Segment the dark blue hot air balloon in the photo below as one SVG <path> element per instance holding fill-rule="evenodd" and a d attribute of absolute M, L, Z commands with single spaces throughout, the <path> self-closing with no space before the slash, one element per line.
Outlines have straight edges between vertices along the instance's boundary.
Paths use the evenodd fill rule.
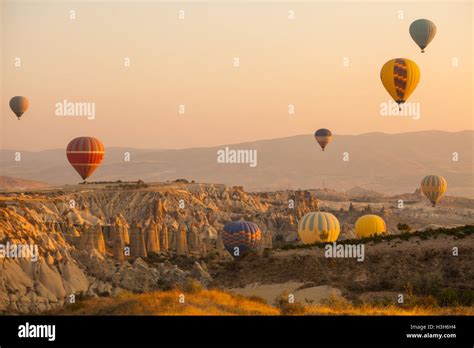
<path fill-rule="evenodd" d="M 261 241 L 262 233 L 258 226 L 255 223 L 246 221 L 233 221 L 225 224 L 222 234 L 222 240 L 225 247 L 231 255 L 237 258 L 238 257 L 242 256 L 252 250 L 256 249 Z"/>

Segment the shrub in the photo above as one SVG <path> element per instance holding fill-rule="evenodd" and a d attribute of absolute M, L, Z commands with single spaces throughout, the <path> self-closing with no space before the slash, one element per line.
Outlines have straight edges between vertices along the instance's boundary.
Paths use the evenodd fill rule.
<path fill-rule="evenodd" d="M 182 288 L 183 291 L 187 293 L 193 294 L 200 293 L 203 289 L 203 285 L 197 280 L 193 278 L 188 278 L 186 281 L 186 282 Z"/>
<path fill-rule="evenodd" d="M 279 295 L 275 301 L 275 305 L 280 309 L 281 313 L 281 315 L 289 316 L 294 315 L 303 315 L 305 312 L 305 307 L 301 304 L 297 302 L 290 303 L 289 300 L 289 295 L 287 291 L 284 291 L 280 296 Z"/>
<path fill-rule="evenodd" d="M 474 304 L 474 290 L 460 290 L 460 301 L 462 305 L 469 306 L 473 306 Z"/>
<path fill-rule="evenodd" d="M 321 300 L 321 304 L 331 308 L 341 310 L 341 309 L 345 309 L 349 307 L 351 307 L 351 303 L 346 299 L 345 298 L 340 296 L 334 292 L 331 292 L 328 298 L 323 299 Z"/>
<path fill-rule="evenodd" d="M 432 295 L 436 296 L 439 292 L 441 288 L 442 282 L 443 284 L 442 278 L 439 273 L 431 272 L 432 273 L 421 274 L 417 275 L 413 280 L 413 290 L 415 294 L 428 295 Z"/>
<path fill-rule="evenodd" d="M 397 229 L 402 232 L 409 232 L 411 231 L 411 227 L 408 224 L 404 223 L 398 223 L 397 225 Z"/>
<path fill-rule="evenodd" d="M 438 304 L 441 306 L 472 306 L 474 303 L 474 290 L 465 290 L 449 288 L 444 288 L 438 293 L 437 298 Z"/>
<path fill-rule="evenodd" d="M 440 291 L 437 297 L 438 304 L 442 306 L 454 306 L 459 305 L 460 299 L 459 300 L 459 295 L 457 291 L 451 288 L 445 288 Z"/>
<path fill-rule="evenodd" d="M 305 307 L 301 304 L 297 302 L 293 303 L 291 303 L 285 302 L 287 303 L 283 304 L 279 307 L 281 311 L 281 315 L 287 316 L 298 315 L 303 315 L 305 312 Z"/>

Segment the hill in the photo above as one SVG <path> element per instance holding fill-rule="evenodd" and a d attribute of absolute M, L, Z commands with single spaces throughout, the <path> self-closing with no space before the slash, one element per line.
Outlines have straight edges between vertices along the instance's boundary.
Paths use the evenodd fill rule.
<path fill-rule="evenodd" d="M 40 189 L 48 188 L 49 186 L 47 183 L 35 181 L 16 178 L 4 176 L 0 176 L 0 190 L 5 191 L 11 190 Z"/>
<path fill-rule="evenodd" d="M 360 193 L 365 190 L 389 194 L 413 192 L 423 177 L 433 173 L 445 176 L 448 182 L 448 195 L 474 196 L 474 180 L 472 175 L 473 159 L 472 154 L 474 131 L 451 132 L 433 131 L 396 134 L 372 133 L 357 135 L 335 135 L 333 142 L 322 152 L 311 134 L 214 147 L 173 150 L 149 150 L 106 147 L 107 152 L 103 164 L 93 175 L 92 180 L 125 180 L 164 181 L 184 178 L 198 182 L 211 182 L 243 186 L 250 191 L 273 191 L 281 189 L 305 189 L 318 187 L 341 190 L 349 190 L 357 186 Z M 22 165 L 14 161 L 14 150 L 0 150 L 0 165 L 3 175 L 44 181 L 56 185 L 79 182 L 80 178 L 67 161 L 63 149 L 35 152 L 22 151 Z M 232 150 L 257 150 L 256 167 L 247 164 L 218 163 L 216 154 L 227 146 Z M 124 152 L 130 152 L 130 161 L 124 161 Z M 453 152 L 458 154 L 459 161 L 453 161 Z M 345 153 L 348 157 L 347 161 L 342 160 Z"/>

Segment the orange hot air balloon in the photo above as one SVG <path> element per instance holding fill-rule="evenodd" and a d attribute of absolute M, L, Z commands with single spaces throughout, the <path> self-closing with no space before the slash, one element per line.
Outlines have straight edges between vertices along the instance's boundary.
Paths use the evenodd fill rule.
<path fill-rule="evenodd" d="M 92 137 L 78 137 L 69 142 L 66 153 L 69 162 L 84 180 L 88 178 L 97 168 L 101 163 L 104 157 L 104 147 L 101 141 Z"/>
<path fill-rule="evenodd" d="M 15 114 L 17 117 L 19 121 L 21 117 L 25 112 L 26 112 L 29 106 L 29 103 L 27 98 L 23 96 L 16 96 L 12 98 L 11 99 L 9 103 L 11 109 Z"/>

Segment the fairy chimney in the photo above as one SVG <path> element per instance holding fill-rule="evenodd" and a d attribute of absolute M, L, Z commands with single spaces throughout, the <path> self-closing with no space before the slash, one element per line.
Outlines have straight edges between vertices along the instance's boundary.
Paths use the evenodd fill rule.
<path fill-rule="evenodd" d="M 168 228 L 166 223 L 164 222 L 163 221 L 161 232 L 161 250 L 166 251 L 170 250 L 169 249 L 169 243 Z"/>
<path fill-rule="evenodd" d="M 147 251 L 150 252 L 156 253 L 160 252 L 160 236 L 159 232 L 158 227 L 154 220 L 151 220 L 151 221 L 146 231 L 146 241 Z"/>
<path fill-rule="evenodd" d="M 138 250 L 139 254 L 138 256 L 142 258 L 146 258 L 148 255 L 145 242 L 145 232 L 141 224 L 138 224 L 139 239 Z"/>
<path fill-rule="evenodd" d="M 224 251 L 225 249 L 225 247 L 222 238 L 222 232 L 219 232 L 217 236 L 216 244 L 216 248 L 218 252 Z"/>
<path fill-rule="evenodd" d="M 81 237 L 80 242 L 80 249 L 89 251 L 93 249 L 97 249 L 100 253 L 105 254 L 106 250 L 105 246 L 105 242 L 100 225 L 92 226 L 87 226 L 83 224 Z"/>
<path fill-rule="evenodd" d="M 130 245 L 130 239 L 129 226 L 126 220 L 122 214 L 120 212 L 117 217 L 121 222 L 123 233 L 124 242 L 126 245 Z"/>
<path fill-rule="evenodd" d="M 94 230 L 95 236 L 94 240 L 95 244 L 94 246 L 100 253 L 105 254 L 106 252 L 106 248 L 104 236 L 102 232 L 102 229 L 100 225 L 96 225 Z"/>
<path fill-rule="evenodd" d="M 187 229 L 186 225 L 182 224 L 181 224 L 178 229 L 176 236 L 176 251 L 178 255 L 186 255 L 188 254 L 187 235 Z"/>
<path fill-rule="evenodd" d="M 147 257 L 144 235 L 142 226 L 135 221 L 133 221 L 130 227 L 130 255 L 132 258 L 143 257 Z"/>
<path fill-rule="evenodd" d="M 113 242 L 113 249 L 114 259 L 119 262 L 123 262 L 125 259 L 124 252 L 125 244 L 124 242 L 123 227 L 122 223 L 120 219 L 116 218 L 115 221 L 114 227 Z"/>

